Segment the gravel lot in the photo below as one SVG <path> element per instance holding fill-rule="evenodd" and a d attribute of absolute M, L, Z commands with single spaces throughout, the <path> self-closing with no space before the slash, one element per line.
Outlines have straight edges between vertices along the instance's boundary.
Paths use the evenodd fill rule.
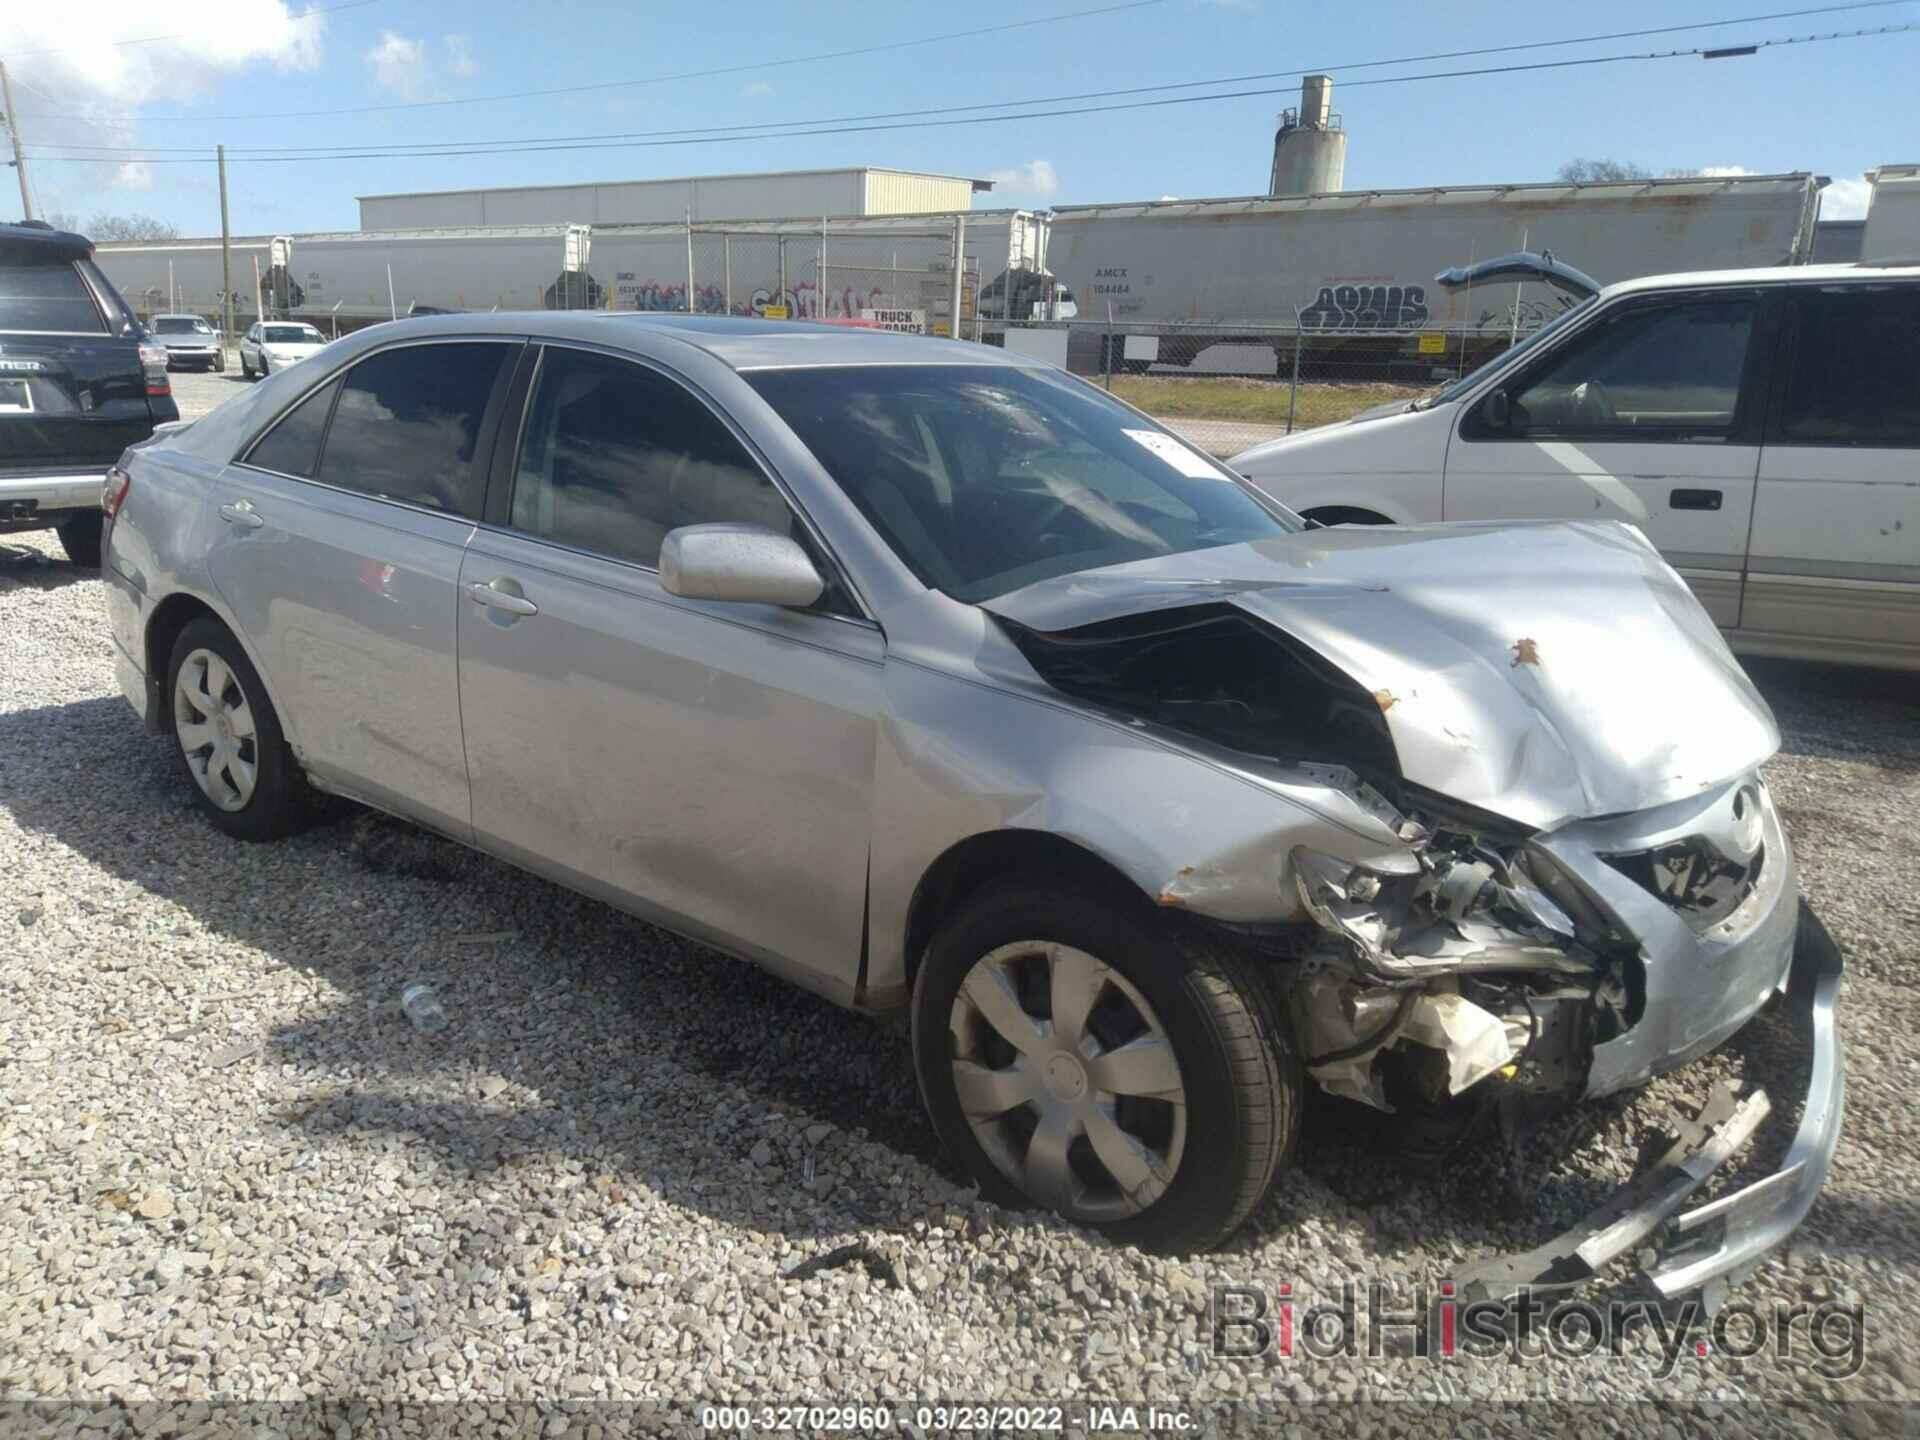
<path fill-rule="evenodd" d="M 1628 1099 L 1589 1106 L 1530 1142 L 1515 1215 L 1493 1202 L 1491 1147 L 1424 1168 L 1376 1151 L 1332 1103 L 1311 1109 L 1297 1165 L 1229 1251 L 1177 1263 L 1116 1247 L 1072 1227 L 979 1204 L 938 1154 L 919 1114 L 905 1038 L 619 913 L 405 826 L 354 810 L 293 842 L 247 847 L 200 821 L 163 742 L 146 738 L 113 685 L 100 581 L 67 565 L 50 535 L 0 544 L 0 848 L 9 890 L 0 914 L 0 1397 L 426 1400 L 1107 1398 L 1194 1402 L 1493 1397 L 1606 1401 L 1622 1426 L 1656 1436 L 1727 1424 L 1709 1409 L 1623 1407 L 1624 1400 L 1811 1402 L 1815 1414 L 1742 1408 L 1740 1423 L 1794 1434 L 1848 1422 L 1897 1426 L 1898 1410 L 1828 1410 L 1836 1401 L 1907 1399 L 1920 1392 L 1919 1138 L 1910 1117 L 1920 1078 L 1920 899 L 1920 684 L 1913 678 L 1775 665 L 1755 668 L 1788 736 L 1771 774 L 1800 849 L 1805 887 L 1848 956 L 1849 1119 L 1832 1180 L 1806 1228 L 1735 1295 L 1750 1304 L 1837 1299 L 1866 1305 L 1867 1362 L 1853 1379 L 1829 1379 L 1804 1345 L 1786 1361 L 1686 1356 L 1665 1380 L 1653 1336 L 1636 1333 L 1623 1357 L 1575 1361 L 1223 1359 L 1209 1354 L 1208 1286 L 1219 1281 L 1327 1295 L 1344 1279 L 1439 1279 L 1472 1255 L 1538 1242 L 1624 1179 L 1664 1119 L 1731 1073 L 1797 1096 L 1794 1047 L 1763 1021 L 1721 1052 Z M 453 1019 L 439 1036 L 416 1035 L 396 1010 L 398 991 L 414 978 L 432 983 Z M 1797 1114 L 1784 1103 L 1750 1152 L 1748 1174 L 1780 1154 Z M 1351 1408 L 1316 1416 L 1385 1434 L 1415 1412 Z M 858 1241 L 875 1259 L 787 1280 L 791 1267 Z M 230 376 L 180 376 L 183 411 L 242 382 Z M 1516 1413 L 1480 1407 L 1472 1418 L 1520 1434 Z"/>

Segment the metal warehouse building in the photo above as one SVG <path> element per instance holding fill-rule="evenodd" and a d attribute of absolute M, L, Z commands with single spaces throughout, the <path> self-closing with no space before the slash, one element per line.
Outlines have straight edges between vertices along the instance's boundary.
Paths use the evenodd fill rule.
<path fill-rule="evenodd" d="M 597 224 L 700 221 L 758 220 L 817 215 L 848 216 L 951 213 L 970 209 L 972 195 L 993 188 L 989 180 L 875 168 L 740 174 L 582 184 L 492 188 L 358 197 L 361 230 L 374 231 L 582 223 Z"/>

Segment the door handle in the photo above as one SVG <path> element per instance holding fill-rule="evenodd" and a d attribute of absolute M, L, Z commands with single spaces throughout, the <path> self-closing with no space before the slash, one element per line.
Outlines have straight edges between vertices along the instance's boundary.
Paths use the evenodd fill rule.
<path fill-rule="evenodd" d="M 1717 489 L 1702 489 L 1681 488 L 1670 491 L 1669 505 L 1672 510 L 1718 511 L 1722 508 L 1723 492 Z"/>
<path fill-rule="evenodd" d="M 229 524 L 246 529 L 257 529 L 265 524 L 264 519 L 247 500 L 242 500 L 220 505 L 217 512 L 222 520 Z"/>
<path fill-rule="evenodd" d="M 487 584 L 476 582 L 470 583 L 467 588 L 468 598 L 478 604 L 520 616 L 531 616 L 540 613 L 537 605 L 523 596 L 497 587 L 507 582 L 503 579 Z"/>

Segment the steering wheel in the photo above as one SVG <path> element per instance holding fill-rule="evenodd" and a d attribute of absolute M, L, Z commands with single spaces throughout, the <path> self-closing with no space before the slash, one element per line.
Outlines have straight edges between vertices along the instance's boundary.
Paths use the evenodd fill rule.
<path fill-rule="evenodd" d="M 1572 419 L 1579 425 L 1612 427 L 1619 423 L 1618 415 L 1604 386 L 1598 381 L 1588 380 L 1576 385 L 1570 393 Z"/>

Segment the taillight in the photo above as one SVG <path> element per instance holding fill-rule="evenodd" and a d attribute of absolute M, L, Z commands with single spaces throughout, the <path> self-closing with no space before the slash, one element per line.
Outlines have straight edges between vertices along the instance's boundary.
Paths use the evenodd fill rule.
<path fill-rule="evenodd" d="M 164 345 L 154 342 L 142 342 L 138 346 L 139 356 L 145 375 L 146 394 L 150 396 L 170 396 L 170 383 L 167 371 L 168 353 Z"/>
<path fill-rule="evenodd" d="M 101 500 L 101 508 L 107 518 L 115 518 L 123 507 L 131 485 L 131 474 L 117 465 L 106 474 Z"/>

